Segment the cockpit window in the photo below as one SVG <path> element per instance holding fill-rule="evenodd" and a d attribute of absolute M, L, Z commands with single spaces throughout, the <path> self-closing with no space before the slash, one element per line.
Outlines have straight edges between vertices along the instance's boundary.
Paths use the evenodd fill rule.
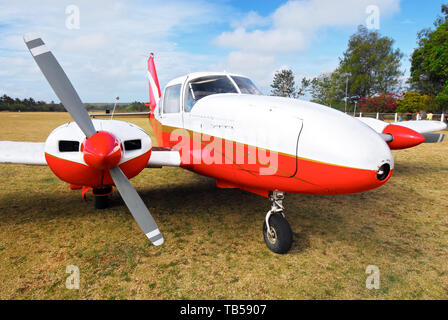
<path fill-rule="evenodd" d="M 224 75 L 217 75 L 215 76 L 208 76 L 195 79 L 191 81 L 187 84 L 185 98 L 185 111 L 190 112 L 195 103 L 201 99 L 209 95 L 215 94 L 226 93 L 239 93 L 235 87 L 228 77 Z"/>
<path fill-rule="evenodd" d="M 232 78 L 240 89 L 241 93 L 246 94 L 261 95 L 261 93 L 250 79 L 244 77 L 236 76 L 232 76 Z"/>
<path fill-rule="evenodd" d="M 179 83 L 178 85 L 174 85 L 166 88 L 165 91 L 163 106 L 163 112 L 166 113 L 179 113 L 180 111 L 180 98 L 181 86 Z"/>

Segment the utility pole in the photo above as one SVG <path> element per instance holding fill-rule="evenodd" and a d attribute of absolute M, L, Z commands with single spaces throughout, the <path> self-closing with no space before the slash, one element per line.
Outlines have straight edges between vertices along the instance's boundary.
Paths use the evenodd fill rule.
<path fill-rule="evenodd" d="M 348 77 L 347 75 L 346 82 L 346 89 L 345 104 L 345 113 L 347 112 L 347 108 L 348 92 Z"/>
<path fill-rule="evenodd" d="M 348 72 L 344 73 L 341 74 L 342 77 L 346 77 L 346 87 L 345 104 L 345 113 L 347 113 L 347 108 L 348 92 L 348 86 L 349 76 L 352 74 Z"/>
<path fill-rule="evenodd" d="M 282 91 L 283 93 L 283 97 L 288 97 L 288 91 L 286 87 L 286 85 L 287 84 L 283 83 Z"/>

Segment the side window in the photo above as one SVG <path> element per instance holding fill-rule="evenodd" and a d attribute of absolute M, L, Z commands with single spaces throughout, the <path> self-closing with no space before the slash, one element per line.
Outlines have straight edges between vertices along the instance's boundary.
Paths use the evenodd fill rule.
<path fill-rule="evenodd" d="M 179 84 L 177 85 L 172 86 L 166 88 L 165 93 L 163 104 L 163 113 L 179 113 L 180 111 L 180 99 L 181 85 Z"/>
<path fill-rule="evenodd" d="M 191 88 L 191 83 L 189 83 L 186 88 L 185 91 L 184 112 L 190 112 L 192 108 L 196 101 L 195 100 L 195 99 L 192 87 Z"/>

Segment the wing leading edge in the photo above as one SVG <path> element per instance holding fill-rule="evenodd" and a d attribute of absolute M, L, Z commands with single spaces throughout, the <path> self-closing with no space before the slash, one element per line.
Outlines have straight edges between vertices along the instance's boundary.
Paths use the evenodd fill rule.
<path fill-rule="evenodd" d="M 386 134 L 386 128 L 391 127 L 390 125 L 401 127 L 405 128 L 410 129 L 422 135 L 425 139 L 424 143 L 437 143 L 442 142 L 446 139 L 445 134 L 441 133 L 433 133 L 433 132 L 445 130 L 448 126 L 443 122 L 439 121 L 427 120 L 415 120 L 399 122 L 389 123 L 377 119 L 371 118 L 359 117 L 361 118 L 356 118 L 361 121 L 370 127 L 383 137 L 383 139 L 388 143 L 392 142 L 393 138 L 390 134 Z"/>
<path fill-rule="evenodd" d="M 26 142 L 4 141 L 0 141 L 0 163 L 11 164 L 38 165 L 42 166 L 47 165 L 45 158 L 45 143 L 41 142 Z M 167 148 L 162 148 L 154 147 L 152 151 L 151 156 L 146 167 L 149 168 L 154 168 L 166 166 L 173 166 L 177 167 L 181 165 L 181 159 L 178 151 Z"/>
<path fill-rule="evenodd" d="M 0 163 L 18 164 L 33 165 L 47 165 L 44 151 L 45 143 L 41 142 L 22 142 L 4 141 L 0 141 Z"/>

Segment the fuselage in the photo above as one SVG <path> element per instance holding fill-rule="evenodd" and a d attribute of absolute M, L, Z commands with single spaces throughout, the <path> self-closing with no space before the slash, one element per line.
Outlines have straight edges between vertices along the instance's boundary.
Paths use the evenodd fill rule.
<path fill-rule="evenodd" d="M 314 103 L 293 99 L 242 93 L 239 89 L 233 93 L 222 93 L 207 95 L 196 102 L 192 108 L 187 106 L 187 95 L 190 88 L 189 81 L 195 77 L 180 78 L 168 84 L 160 102 L 149 118 L 159 146 L 164 146 L 176 149 L 181 153 L 182 167 L 216 179 L 219 187 L 236 187 L 267 196 L 269 190 L 297 193 L 330 194 L 341 194 L 362 192 L 376 188 L 384 184 L 391 176 L 394 166 L 393 157 L 389 148 L 382 138 L 373 130 L 363 123 L 339 111 Z M 164 110 L 170 102 L 167 97 L 174 86 L 179 96 L 178 102 L 180 106 L 176 109 Z"/>

